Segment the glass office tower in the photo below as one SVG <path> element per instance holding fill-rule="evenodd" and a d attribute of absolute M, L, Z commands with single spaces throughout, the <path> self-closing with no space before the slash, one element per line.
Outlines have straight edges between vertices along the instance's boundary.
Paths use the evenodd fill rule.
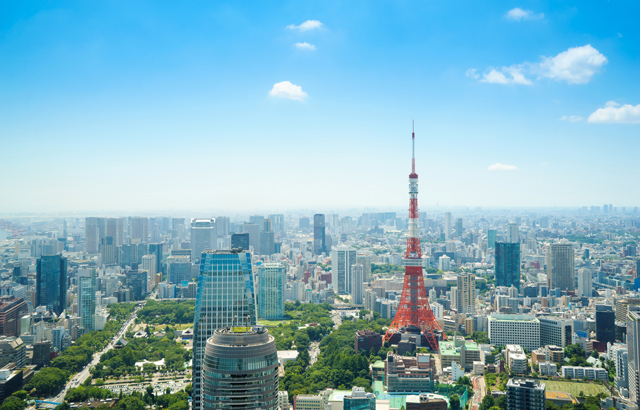
<path fill-rule="evenodd" d="M 520 289 L 520 243 L 496 242 L 495 259 L 495 264 L 496 286 L 503 286 L 510 287 L 513 285 L 516 289 Z"/>
<path fill-rule="evenodd" d="M 284 315 L 284 290 L 286 282 L 286 275 L 284 265 L 277 263 L 265 263 L 258 267 L 258 317 L 265 319 L 281 319 Z"/>
<path fill-rule="evenodd" d="M 67 259 L 59 255 L 47 255 L 37 259 L 36 290 L 36 302 L 37 306 L 45 306 L 59 316 L 66 309 L 67 277 Z"/>
<path fill-rule="evenodd" d="M 95 274 L 95 269 L 78 269 L 78 312 L 82 320 L 82 325 L 86 332 L 95 330 L 96 285 Z"/>
<path fill-rule="evenodd" d="M 194 323 L 193 376 L 193 389 L 192 396 L 193 410 L 201 410 L 201 381 L 202 362 L 207 339 L 211 337 L 216 329 L 237 325 L 248 326 L 256 325 L 257 314 L 251 260 L 251 254 L 245 250 L 234 249 L 230 250 L 206 250 L 202 252 L 200 260 L 200 271 L 198 279 Z"/>
<path fill-rule="evenodd" d="M 213 336 L 207 340 L 202 368 L 202 399 L 201 406 L 203 410 L 213 410 L 254 409 L 275 410 L 279 409 L 278 401 L 279 379 L 278 372 L 279 368 L 276 347 L 274 337 L 268 334 L 267 329 L 261 325 L 254 327 L 241 327 L 225 328 L 216 330 Z"/>

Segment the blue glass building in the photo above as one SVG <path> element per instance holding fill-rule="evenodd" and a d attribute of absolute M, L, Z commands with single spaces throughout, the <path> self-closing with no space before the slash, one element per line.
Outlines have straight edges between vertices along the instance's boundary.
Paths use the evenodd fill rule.
<path fill-rule="evenodd" d="M 66 309 L 67 277 L 67 259 L 59 255 L 47 255 L 37 259 L 36 274 L 36 302 L 37 306 L 45 306 L 59 316 Z"/>
<path fill-rule="evenodd" d="M 258 317 L 265 319 L 282 319 L 284 315 L 284 291 L 286 283 L 286 275 L 284 265 L 277 263 L 265 263 L 258 267 Z"/>
<path fill-rule="evenodd" d="M 200 260 L 200 271 L 198 279 L 194 323 L 193 375 L 192 408 L 196 410 L 201 410 L 202 362 L 207 341 L 214 333 L 216 329 L 237 326 L 253 326 L 257 324 L 256 294 L 255 294 L 250 252 L 238 249 L 230 250 L 206 250 L 202 252 Z"/>
<path fill-rule="evenodd" d="M 495 259 L 495 264 L 496 286 L 503 286 L 510 287 L 513 285 L 516 289 L 520 290 L 520 244 L 516 243 L 496 242 Z"/>

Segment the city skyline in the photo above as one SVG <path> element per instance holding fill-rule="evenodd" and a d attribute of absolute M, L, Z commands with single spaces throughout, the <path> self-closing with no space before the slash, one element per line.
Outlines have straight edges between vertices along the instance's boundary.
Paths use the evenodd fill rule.
<path fill-rule="evenodd" d="M 538 3 L 525 1 L 511 4 L 407 3 L 402 6 L 330 3 L 282 3 L 271 7 L 258 3 L 208 3 L 186 10 L 167 4 L 133 7 L 124 3 L 86 5 L 66 3 L 2 5 L 4 18 L 0 22 L 0 53 L 7 57 L 0 66 L 0 139 L 9 155 L 2 158 L 7 170 L 0 177 L 0 190 L 9 193 L 0 204 L 0 214 L 23 212 L 71 212 L 128 209 L 134 212 L 179 209 L 257 212 L 257 202 L 264 209 L 343 209 L 368 207 L 402 209 L 411 120 L 415 119 L 423 209 L 434 204 L 492 207 L 588 206 L 606 203 L 637 207 L 640 193 L 632 188 L 640 149 L 640 87 L 638 54 L 640 34 L 633 18 L 637 3 Z"/>

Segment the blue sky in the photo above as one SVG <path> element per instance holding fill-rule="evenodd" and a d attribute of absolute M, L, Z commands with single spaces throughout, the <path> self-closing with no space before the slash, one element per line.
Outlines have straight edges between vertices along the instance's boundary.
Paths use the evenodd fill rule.
<path fill-rule="evenodd" d="M 640 205 L 639 175 L 640 124 L 640 3 L 634 1 L 516 2 L 401 1 L 235 2 L 113 2 L 3 2 L 0 6 L 0 137 L 3 171 L 0 175 L 0 212 L 135 211 L 194 210 L 217 212 L 232 210 L 252 212 L 290 209 L 407 208 L 411 121 L 415 119 L 417 167 L 421 206 L 523 206 Z"/>

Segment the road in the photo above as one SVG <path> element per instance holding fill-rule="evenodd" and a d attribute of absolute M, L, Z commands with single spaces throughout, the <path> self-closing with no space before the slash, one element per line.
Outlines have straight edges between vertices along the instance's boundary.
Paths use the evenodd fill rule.
<path fill-rule="evenodd" d="M 69 390 L 82 384 L 86 379 L 90 377 L 90 368 L 98 363 L 102 355 L 112 349 L 115 342 L 125 335 L 129 328 L 135 321 L 137 311 L 142 307 L 136 307 L 136 308 L 129 318 L 123 325 L 120 330 L 102 351 L 97 353 L 94 353 L 92 361 L 87 365 L 68 382 L 63 389 L 57 396 L 46 399 L 44 401 L 62 403 L 66 394 Z M 144 307 L 145 300 L 141 303 Z"/>

